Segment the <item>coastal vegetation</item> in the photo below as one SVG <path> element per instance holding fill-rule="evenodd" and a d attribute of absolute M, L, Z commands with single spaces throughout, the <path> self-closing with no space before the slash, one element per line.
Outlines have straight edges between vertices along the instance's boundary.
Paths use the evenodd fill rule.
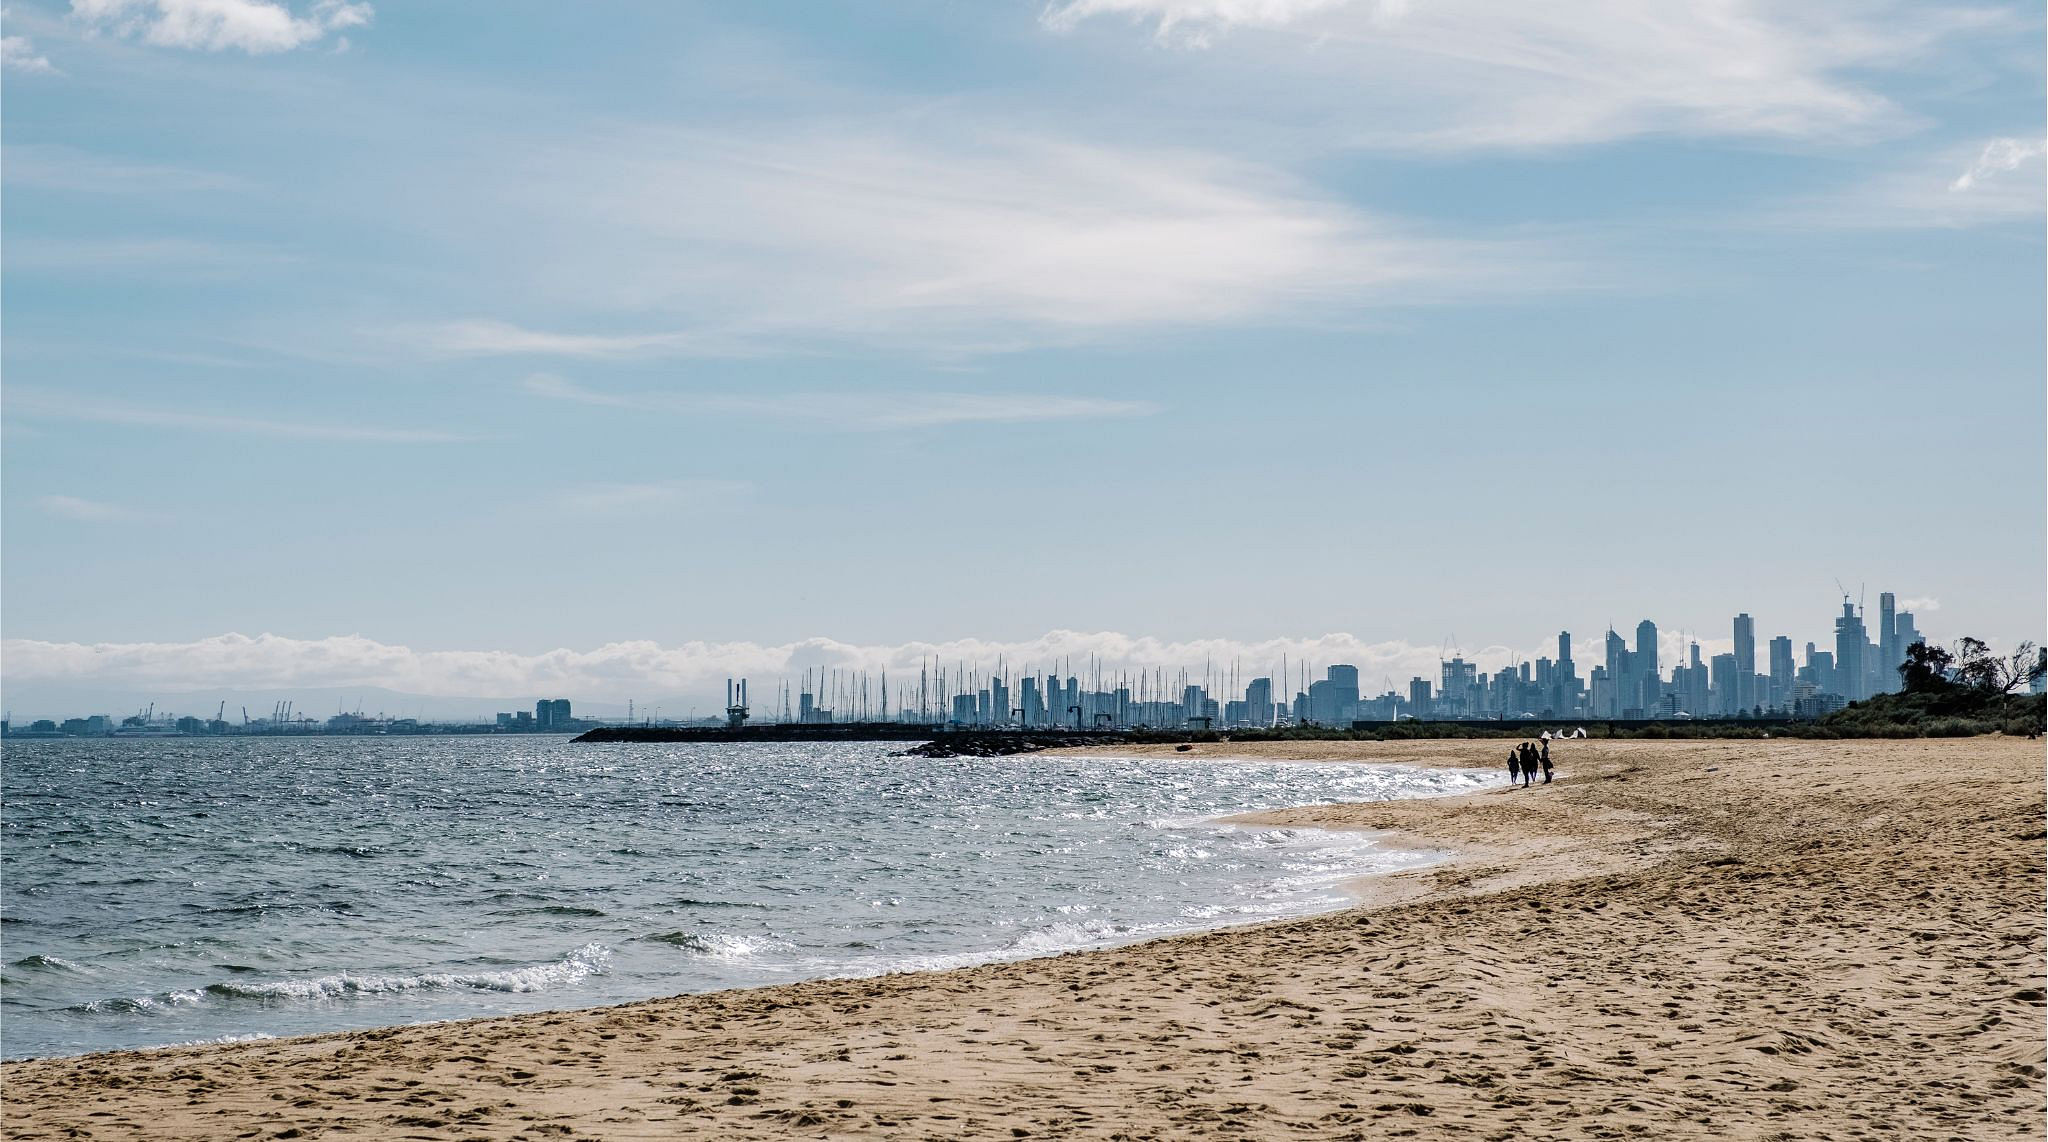
<path fill-rule="evenodd" d="M 1867 699 L 1830 714 L 1814 727 L 1819 736 L 1858 737 L 1957 737 L 1998 732 L 2029 737 L 2041 734 L 2048 711 L 2048 695 L 2018 692 L 2037 685 L 2043 676 L 2044 658 L 2036 644 L 2024 641 L 2011 654 L 1998 655 L 1979 639 L 1959 638 L 1953 651 L 1935 644 L 1916 644 L 1908 649 L 1906 662 L 1900 667 L 1903 690 Z"/>

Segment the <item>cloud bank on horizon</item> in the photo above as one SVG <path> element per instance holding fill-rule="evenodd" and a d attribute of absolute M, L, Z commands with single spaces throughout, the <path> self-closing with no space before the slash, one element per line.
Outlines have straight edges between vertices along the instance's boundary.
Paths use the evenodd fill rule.
<path fill-rule="evenodd" d="M 1259 640 L 1162 638 L 1118 633 L 1056 630 L 1021 642 L 971 639 L 874 645 L 818 637 L 773 646 L 749 642 L 691 642 L 670 646 L 643 640 L 612 643 L 586 650 L 558 649 L 531 654 L 494 650 L 421 650 L 353 635 L 315 639 L 229 634 L 179 643 L 66 643 L 11 638 L 0 644 L 8 683 L 62 683 L 73 691 L 88 688 L 170 695 L 205 692 L 370 687 L 436 698 L 557 696 L 622 704 L 627 698 L 690 697 L 711 701 L 729 678 L 752 678 L 760 695 L 775 681 L 798 679 L 806 670 L 888 673 L 903 696 L 922 670 L 950 672 L 957 685 L 964 672 L 1026 674 L 1113 678 L 1163 670 L 1170 688 L 1184 670 L 1195 682 L 1207 675 L 1221 694 L 1234 669 L 1240 686 L 1254 677 L 1271 676 L 1284 694 L 1339 663 L 1358 667 L 1361 690 L 1405 692 L 1411 677 L 1437 683 L 1443 658 L 1458 654 L 1485 673 L 1556 654 L 1556 645 L 1520 649 L 1498 644 L 1474 648 L 1423 646 L 1400 640 L 1370 642 L 1347 633 Z M 1680 663 L 1694 641 L 1706 657 L 1732 650 L 1732 638 L 1700 638 L 1695 631 L 1659 630 L 1659 655 L 1664 664 Z M 1573 658 L 1582 679 L 1601 661 L 1600 631 L 1577 634 Z"/>
<path fill-rule="evenodd" d="M 228 634 L 181 643 L 82 644 L 9 639 L 3 645 L 8 681 L 103 685 L 111 690 L 183 693 L 223 690 L 371 687 L 449 698 L 530 694 L 613 701 L 662 695 L 716 695 L 727 677 L 750 677 L 759 685 L 817 669 L 889 673 L 899 686 L 923 669 L 988 673 L 1130 674 L 1157 669 L 1201 674 L 1204 668 L 1225 676 L 1235 663 L 1243 679 L 1279 673 L 1285 661 L 1292 673 L 1346 662 L 1359 668 L 1362 686 L 1377 692 L 1387 677 L 1404 690 L 1410 676 L 1436 678 L 1440 650 L 1397 641 L 1369 643 L 1345 633 L 1256 641 L 1221 639 L 1172 640 L 1110 632 L 1052 631 L 1036 639 L 1008 642 L 971 639 L 868 646 L 819 637 L 779 645 L 697 642 L 665 647 L 651 641 L 619 642 L 587 650 L 558 649 L 536 654 L 483 650 L 427 651 L 351 635 L 314 639 Z M 1461 652 L 1487 670 L 1530 655 L 1502 645 Z"/>

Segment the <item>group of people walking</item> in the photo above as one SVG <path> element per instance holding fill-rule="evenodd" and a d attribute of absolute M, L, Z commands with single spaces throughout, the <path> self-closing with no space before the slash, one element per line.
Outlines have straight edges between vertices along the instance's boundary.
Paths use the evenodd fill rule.
<path fill-rule="evenodd" d="M 1508 762 L 1511 789 L 1519 781 L 1524 788 L 1532 784 L 1539 767 L 1545 784 L 1552 781 L 1552 767 L 1549 745 L 1549 736 L 1546 732 L 1540 744 L 1524 741 L 1510 751 Z"/>

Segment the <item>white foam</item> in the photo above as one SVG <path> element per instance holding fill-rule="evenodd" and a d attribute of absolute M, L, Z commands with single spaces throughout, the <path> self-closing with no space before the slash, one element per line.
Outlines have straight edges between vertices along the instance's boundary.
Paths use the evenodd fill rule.
<path fill-rule="evenodd" d="M 608 972 L 613 953 L 604 944 L 592 942 L 573 950 L 561 960 L 501 971 L 462 973 L 426 973 L 415 975 L 381 975 L 344 972 L 320 977 L 245 983 L 217 983 L 202 989 L 180 990 L 126 999 L 92 1001 L 80 1006 L 82 1010 L 94 1012 L 153 1012 L 200 1005 L 210 998 L 255 1000 L 261 1002 L 314 1002 L 433 989 L 466 989 L 528 994 L 565 985 Z"/>
<path fill-rule="evenodd" d="M 756 960 L 771 942 L 764 939 L 717 932 L 705 934 L 687 933 L 662 937 L 663 941 L 705 960 L 726 963 L 744 963 Z"/>

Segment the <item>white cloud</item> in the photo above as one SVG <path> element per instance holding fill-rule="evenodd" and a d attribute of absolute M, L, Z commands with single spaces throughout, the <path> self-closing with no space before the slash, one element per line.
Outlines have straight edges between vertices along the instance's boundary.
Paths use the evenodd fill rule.
<path fill-rule="evenodd" d="M 1901 600 L 1898 605 L 1899 610 L 1913 613 L 1917 615 L 1931 613 L 1941 609 L 1941 601 L 1935 597 L 1916 597 Z"/>
<path fill-rule="evenodd" d="M 415 334 L 433 353 L 450 356 L 542 355 L 593 358 L 614 358 L 690 351 L 696 341 L 686 334 L 670 333 L 607 335 L 595 334 L 569 334 L 534 330 L 501 321 L 479 319 L 450 322 L 403 331 Z"/>
<path fill-rule="evenodd" d="M 462 442 L 475 437 L 441 430 L 369 426 L 314 420 L 279 420 L 146 408 L 110 400 L 46 394 L 16 387 L 9 392 L 4 406 L 8 414 L 28 417 L 264 436 L 291 439 L 314 439 L 350 442 L 414 444 Z"/>
<path fill-rule="evenodd" d="M 84 522 L 119 522 L 139 518 L 138 514 L 132 510 L 115 504 L 60 494 L 41 496 L 37 502 L 46 513 L 61 518 Z"/>
<path fill-rule="evenodd" d="M 1860 136 L 1903 128 L 1910 119 L 1869 85 L 1871 72 L 1915 64 L 1946 39 L 1969 33 L 2012 30 L 2016 16 L 1986 8 L 1901 3 L 1853 4 L 1836 0 L 1772 7 L 1746 0 L 1647 5 L 1636 0 L 1558 0 L 1530 5 L 1481 0 L 1326 2 L 1313 0 L 1074 0 L 1049 7 L 1044 20 L 1054 30 L 1072 31 L 1094 16 L 1117 14 L 1154 23 L 1162 39 L 1218 48 L 1201 62 L 1225 92 L 1240 78 L 1264 95 L 1323 110 L 1335 122 L 1357 123 L 1361 143 L 1444 148 L 1575 145 L 1657 134 L 1783 138 Z M 1221 34 L 1234 29 L 1264 33 L 1220 46 Z"/>
<path fill-rule="evenodd" d="M 1911 229 L 1922 228 L 1962 228 L 2037 221 L 2044 211 L 2044 146 L 2042 141 L 2003 137 L 1913 156 L 1837 192 L 1814 196 L 1769 214 L 1765 222 L 1807 228 Z"/>
<path fill-rule="evenodd" d="M 1972 165 L 1949 185 L 1950 191 L 1958 193 L 1981 191 L 1985 186 L 2042 158 L 2048 146 L 2044 141 L 2002 137 L 1987 142 Z M 2026 188 L 2038 202 L 2040 186 L 2040 178 L 2028 178 Z"/>
<path fill-rule="evenodd" d="M 1066 32 L 1093 16 L 1118 15 L 1140 23 L 1151 20 L 1161 41 L 1178 42 L 1197 47 L 1210 47 L 1217 33 L 1235 26 L 1270 28 L 1285 26 L 1312 15 L 1347 5 L 1353 0 L 1069 0 L 1049 6 L 1042 17 L 1047 26 Z"/>
<path fill-rule="evenodd" d="M 61 74 L 47 58 L 37 53 L 29 36 L 0 36 L 0 69 L 33 74 Z"/>
<path fill-rule="evenodd" d="M 888 672 L 899 687 L 930 662 L 951 671 L 990 671 L 1004 663 L 1012 673 L 1057 671 L 1083 677 L 1098 669 L 1105 677 L 1163 669 L 1170 684 L 1182 668 L 1199 678 L 1205 666 L 1220 675 L 1238 662 L 1242 678 L 1276 676 L 1276 689 L 1290 696 L 1305 664 L 1317 678 L 1328 664 L 1357 665 L 1362 689 L 1377 694 L 1390 683 L 1404 692 L 1409 676 L 1438 677 L 1438 649 L 1395 641 L 1368 643 L 1348 634 L 1251 642 L 1224 639 L 1166 640 L 1108 632 L 1053 631 L 1034 639 L 1007 643 L 974 639 L 864 646 L 821 637 L 783 644 L 691 642 L 669 648 L 649 641 L 617 642 L 589 650 L 557 649 L 534 655 L 500 651 L 424 651 L 353 636 L 306 640 L 266 634 L 254 638 L 232 633 L 185 643 L 82 644 L 11 639 L 2 644 L 7 682 L 77 683 L 175 693 L 225 689 L 381 687 L 424 696 L 453 697 L 543 694 L 622 702 L 627 696 L 713 696 L 727 677 L 750 677 L 758 695 L 770 692 L 771 683 L 819 667 Z M 1465 653 L 1489 672 L 1517 657 L 1508 647 L 1490 647 Z M 1284 659 L 1293 681 L 1278 680 Z"/>
<path fill-rule="evenodd" d="M 299 13 L 277 0 L 71 0 L 72 14 L 91 27 L 159 46 L 214 51 L 236 49 L 252 54 L 283 52 L 315 43 L 331 33 L 368 24 L 374 11 L 369 4 L 344 0 L 316 0 Z"/>
<path fill-rule="evenodd" d="M 679 414 L 722 414 L 753 415 L 810 421 L 850 430 L 880 430 L 937 427 L 969 423 L 1006 422 L 1010 423 L 1148 415 L 1160 410 L 1150 402 L 1045 394 L 926 392 L 796 393 L 740 395 L 719 392 L 615 394 L 591 389 L 545 373 L 527 377 L 523 386 L 534 395 L 585 404 Z"/>
<path fill-rule="evenodd" d="M 544 333 L 497 321 L 466 321 L 428 331 L 429 347 L 450 354 L 516 353 L 602 357 L 801 349 L 808 344 L 853 342 L 968 353 L 1088 339 L 1119 331 L 1238 321 L 1309 323 L 1354 320 L 1363 308 L 1531 288 L 1535 243 L 1462 241 L 1427 236 L 1296 184 L 1273 170 L 1197 152 L 1096 146 L 935 122 L 884 131 L 853 124 L 807 131 L 629 132 L 535 152 L 494 180 L 518 214 L 479 234 L 550 309 L 655 315 L 669 327 L 629 333 Z M 507 226 L 530 236 L 510 249 L 496 238 Z"/>

